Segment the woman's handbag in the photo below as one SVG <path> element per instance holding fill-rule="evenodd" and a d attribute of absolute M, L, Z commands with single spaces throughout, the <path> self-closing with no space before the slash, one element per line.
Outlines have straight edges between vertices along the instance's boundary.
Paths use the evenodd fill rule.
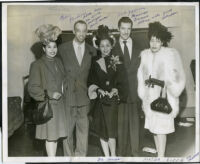
<path fill-rule="evenodd" d="M 118 96 L 114 96 L 111 98 L 108 97 L 110 96 L 105 96 L 99 99 L 99 100 L 101 104 L 108 106 L 116 105 L 119 104 Z"/>
<path fill-rule="evenodd" d="M 169 103 L 167 99 L 167 94 L 167 92 L 165 97 L 162 97 L 162 95 L 163 87 L 161 87 L 160 97 L 152 102 L 151 105 L 151 109 L 154 111 L 163 113 L 167 114 L 171 113 L 172 109 L 170 104 Z"/>
<path fill-rule="evenodd" d="M 53 116 L 53 112 L 49 101 L 50 99 L 48 95 L 47 94 L 47 90 L 43 91 L 45 92 L 45 99 L 44 101 L 36 102 L 36 106 L 34 111 L 33 112 L 33 120 L 35 124 L 40 125 L 38 124 L 43 124 L 49 121 Z"/>

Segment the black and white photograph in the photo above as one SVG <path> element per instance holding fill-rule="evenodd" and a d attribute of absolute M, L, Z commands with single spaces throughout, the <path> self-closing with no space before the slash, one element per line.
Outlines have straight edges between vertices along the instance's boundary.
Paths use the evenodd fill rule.
<path fill-rule="evenodd" d="M 155 162 L 200 162 L 199 141 L 199 2 L 159 3 L 138 3 L 134 2 L 128 3 L 96 3 L 62 3 L 48 2 L 16 3 L 2 3 L 2 109 L 3 121 L 2 126 L 3 162 L 10 162 Z"/>

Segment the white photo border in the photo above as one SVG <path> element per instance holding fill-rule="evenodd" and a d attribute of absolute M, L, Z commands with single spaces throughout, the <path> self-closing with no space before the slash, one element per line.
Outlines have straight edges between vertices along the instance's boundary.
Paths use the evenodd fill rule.
<path fill-rule="evenodd" d="M 58 3 L 52 2 L 54 3 L 40 3 L 3 3 L 2 6 L 2 112 L 3 120 L 2 124 L 3 134 L 2 132 L 3 140 L 3 161 L 6 162 L 196 162 L 200 161 L 200 156 L 199 149 L 200 145 L 199 140 L 199 86 L 199 3 L 195 2 L 180 2 L 172 3 L 168 2 L 156 3 L 150 2 L 152 3 L 138 3 L 134 2 L 128 3 L 110 3 L 112 2 L 106 3 L 107 2 L 101 3 Z M 90 5 L 110 5 L 133 5 L 140 6 L 145 5 L 152 6 L 163 5 L 163 6 L 167 5 L 182 6 L 195 6 L 195 23 L 196 39 L 195 37 L 196 43 L 195 47 L 196 65 L 196 109 L 195 111 L 196 121 L 195 146 L 195 154 L 190 159 L 184 156 L 184 158 L 176 157 L 156 158 L 158 157 L 114 157 L 116 158 L 108 157 L 110 158 L 104 157 L 8 157 L 8 126 L 7 121 L 8 123 L 7 104 L 7 88 L 8 90 L 7 81 L 7 41 L 7 7 L 10 5 L 67 5 L 77 5 L 81 6 L 81 5 L 85 6 Z"/>

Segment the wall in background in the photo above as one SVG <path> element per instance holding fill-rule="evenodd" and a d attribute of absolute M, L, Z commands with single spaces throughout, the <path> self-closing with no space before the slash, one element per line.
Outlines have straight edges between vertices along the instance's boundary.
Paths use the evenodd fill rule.
<path fill-rule="evenodd" d="M 64 31 L 72 31 L 74 22 L 79 19 L 83 19 L 88 23 L 89 29 L 96 29 L 100 24 L 104 24 L 108 25 L 110 29 L 117 29 L 117 23 L 120 17 L 124 16 L 128 16 L 134 21 L 134 28 L 138 29 L 141 28 L 147 28 L 149 22 L 160 21 L 172 31 L 174 38 L 170 43 L 170 47 L 174 47 L 180 52 L 187 78 L 186 90 L 187 92 L 187 107 L 195 107 L 195 97 L 194 84 L 190 68 L 190 63 L 192 59 L 195 59 L 195 10 L 194 6 L 158 6 L 136 5 L 116 5 L 112 6 L 108 5 L 93 5 L 89 6 L 85 4 L 81 6 L 79 5 L 72 6 L 62 5 L 37 5 L 33 6 L 29 5 L 10 5 L 7 9 L 7 46 L 8 54 L 7 52 L 8 66 L 8 96 L 23 96 L 23 88 L 22 77 L 29 74 L 30 63 L 34 61 L 35 57 L 31 51 L 31 46 L 38 40 L 34 33 L 35 29 L 42 24 L 53 24 L 59 26 Z"/>

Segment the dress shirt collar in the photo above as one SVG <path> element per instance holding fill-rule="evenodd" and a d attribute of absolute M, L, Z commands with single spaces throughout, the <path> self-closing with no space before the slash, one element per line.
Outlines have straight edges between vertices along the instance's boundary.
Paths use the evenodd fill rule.
<path fill-rule="evenodd" d="M 73 43 L 74 47 L 77 48 L 78 46 L 82 46 L 81 47 L 82 50 L 85 46 L 85 40 L 84 42 L 80 44 L 76 41 L 75 40 L 74 38 Z"/>
<path fill-rule="evenodd" d="M 127 44 L 128 45 L 132 44 L 132 39 L 129 37 L 127 40 L 123 40 L 120 36 L 119 40 L 120 44 L 124 45 L 122 44 L 124 44 L 123 41 L 127 41 L 126 45 Z"/>
<path fill-rule="evenodd" d="M 126 40 L 124 40 L 120 38 L 119 41 L 121 48 L 121 49 L 124 54 L 124 45 L 123 41 L 127 41 L 126 45 L 127 45 L 129 51 L 130 59 L 132 58 L 132 47 L 133 47 L 132 43 L 132 39 L 130 37 Z"/>
<path fill-rule="evenodd" d="M 79 44 L 79 43 L 75 41 L 75 40 L 74 38 L 73 43 L 74 49 L 77 56 L 78 46 L 82 47 L 81 48 L 81 52 L 83 58 L 84 55 L 85 49 L 85 40 L 83 43 Z"/>

